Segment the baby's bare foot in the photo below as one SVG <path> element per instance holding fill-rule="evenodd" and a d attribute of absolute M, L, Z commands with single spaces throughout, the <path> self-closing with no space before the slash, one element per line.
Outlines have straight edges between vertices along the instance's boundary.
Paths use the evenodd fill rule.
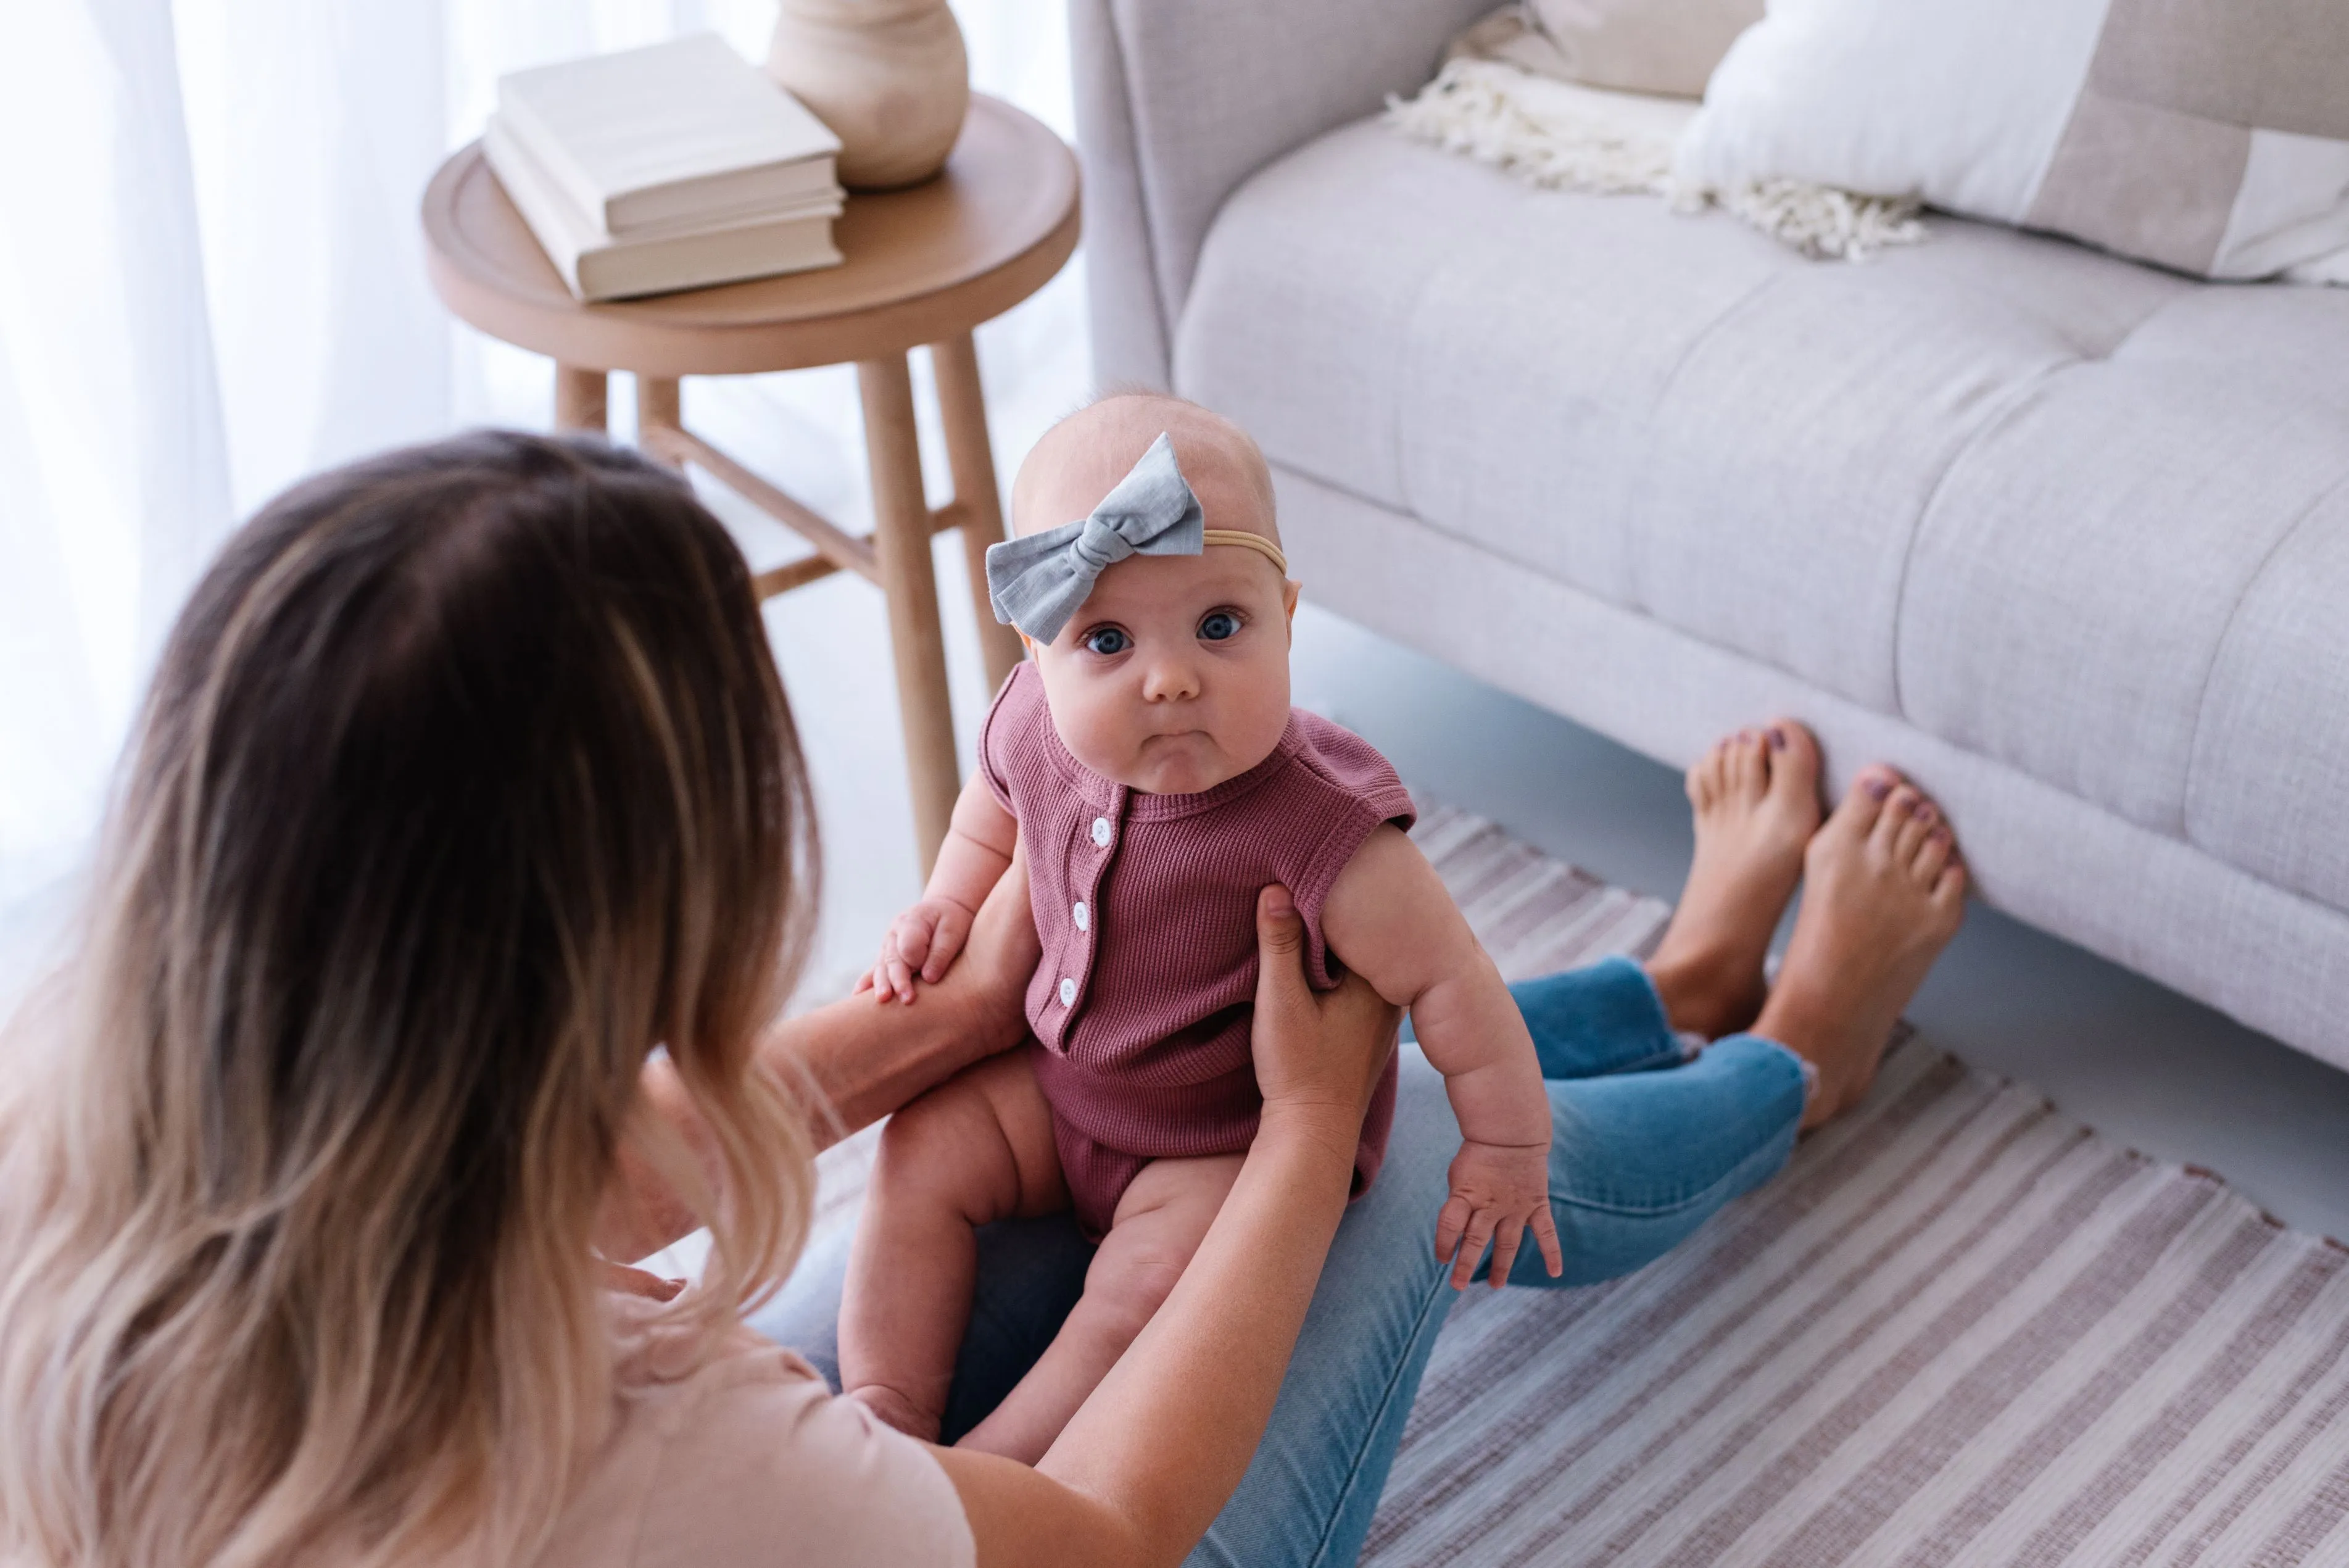
<path fill-rule="evenodd" d="M 879 1420 L 899 1431 L 926 1442 L 937 1442 L 943 1426 L 940 1413 L 924 1410 L 897 1390 L 879 1384 L 866 1384 L 848 1391 L 848 1397 L 866 1406 Z"/>
<path fill-rule="evenodd" d="M 1767 993 L 1764 967 L 1770 940 L 1803 872 L 1805 847 L 1819 826 L 1817 747 L 1809 731 L 1790 720 L 1780 720 L 1763 729 L 1744 731 L 1719 742 L 1686 775 L 1687 794 L 1694 811 L 1696 851 L 1679 904 L 1659 948 L 1647 966 L 1674 1028 L 1713 1038 L 1745 1028 L 1755 1019 Z"/>
<path fill-rule="evenodd" d="M 1820 1124 L 1856 1103 L 1868 1089 L 1898 1017 L 1961 922 L 1966 879 L 1950 829 L 1931 802 L 1887 766 L 1865 769 L 1810 844 L 1805 857 L 1805 898 L 1783 967 L 1754 1032 L 1785 1044 L 1816 1067 L 1820 1081 L 1803 1118 L 1806 1128 Z"/>

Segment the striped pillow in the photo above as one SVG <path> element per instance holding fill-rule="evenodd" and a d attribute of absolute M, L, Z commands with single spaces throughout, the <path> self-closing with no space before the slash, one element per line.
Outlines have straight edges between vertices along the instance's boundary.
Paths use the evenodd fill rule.
<path fill-rule="evenodd" d="M 1723 191 L 1780 177 L 1889 197 L 1911 196 L 1949 210 L 2062 234 L 2182 272 L 2216 278 L 2263 278 L 2349 248 L 2349 0 L 1773 0 L 1767 18 L 1740 37 L 1709 83 L 1704 107 L 1679 150 L 1679 175 L 1699 186 Z"/>

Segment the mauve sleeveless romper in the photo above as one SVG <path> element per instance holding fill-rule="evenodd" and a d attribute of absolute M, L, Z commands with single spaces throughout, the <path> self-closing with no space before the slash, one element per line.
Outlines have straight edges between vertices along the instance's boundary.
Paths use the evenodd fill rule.
<path fill-rule="evenodd" d="M 1253 1138 L 1261 1101 L 1252 1072 L 1249 1035 L 1257 963 L 1255 910 L 1259 888 L 1276 881 L 1290 889 L 1308 931 L 1308 978 L 1318 990 L 1338 983 L 1320 929 L 1323 902 L 1339 874 L 1379 824 L 1412 825 L 1414 807 L 1390 763 L 1361 738 L 1316 715 L 1296 709 L 1274 753 L 1250 771 L 1204 793 L 1158 795 L 1137 793 L 1084 768 L 1056 736 L 1036 668 L 1023 663 L 1007 682 L 986 719 L 979 747 L 982 774 L 1018 823 L 1027 848 L 1032 909 L 1043 953 L 1026 996 L 1031 1066 L 1052 1111 L 1056 1145 L 1079 1222 L 1093 1239 L 1106 1232 L 1125 1187 L 1151 1158 L 1242 1152 Z M 1355 1196 L 1367 1189 L 1381 1161 L 1393 1112 L 1398 1069 L 1391 1061 L 1375 1092 L 1356 1156 Z"/>

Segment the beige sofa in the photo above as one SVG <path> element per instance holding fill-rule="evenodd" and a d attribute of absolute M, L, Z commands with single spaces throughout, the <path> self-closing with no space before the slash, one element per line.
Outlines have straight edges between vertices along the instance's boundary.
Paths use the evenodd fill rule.
<path fill-rule="evenodd" d="M 1986 899 L 2345 1067 L 2349 1043 L 2349 290 L 2199 284 L 2060 241 L 1939 216 L 1930 243 L 1859 265 L 1809 262 L 1723 215 L 1676 216 L 1657 201 L 1543 192 L 1380 127 L 1381 102 L 1427 79 L 1444 43 L 1485 0 L 1071 0 L 1097 366 L 1102 379 L 1171 386 L 1244 421 L 1273 461 L 1292 551 L 1314 600 L 1659 758 L 1681 764 L 1723 729 L 1784 711 L 1815 725 L 1838 776 L 1878 755 L 1907 768 L 1946 801 Z"/>

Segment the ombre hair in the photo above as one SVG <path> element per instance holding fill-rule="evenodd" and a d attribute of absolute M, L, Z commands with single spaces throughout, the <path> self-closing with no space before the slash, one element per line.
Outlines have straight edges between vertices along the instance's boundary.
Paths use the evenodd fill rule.
<path fill-rule="evenodd" d="M 703 1282 L 665 1310 L 686 1330 L 715 1334 L 785 1273 L 804 1239 L 813 1177 L 805 1115 L 752 1059 L 804 951 L 815 867 L 806 777 L 742 557 L 678 476 L 602 444 L 488 432 L 375 458 L 307 482 L 273 502 L 229 542 L 171 635 L 117 793 L 77 956 L 16 1031 L 38 1069 L 0 1124 L 0 1545 L 58 1564 L 517 1562 L 542 1542 L 609 1418 L 613 1338 L 592 1244 L 625 1132 L 714 1231 Z M 708 1133 L 689 1150 L 636 1119 L 640 1073 L 662 1047 Z"/>

